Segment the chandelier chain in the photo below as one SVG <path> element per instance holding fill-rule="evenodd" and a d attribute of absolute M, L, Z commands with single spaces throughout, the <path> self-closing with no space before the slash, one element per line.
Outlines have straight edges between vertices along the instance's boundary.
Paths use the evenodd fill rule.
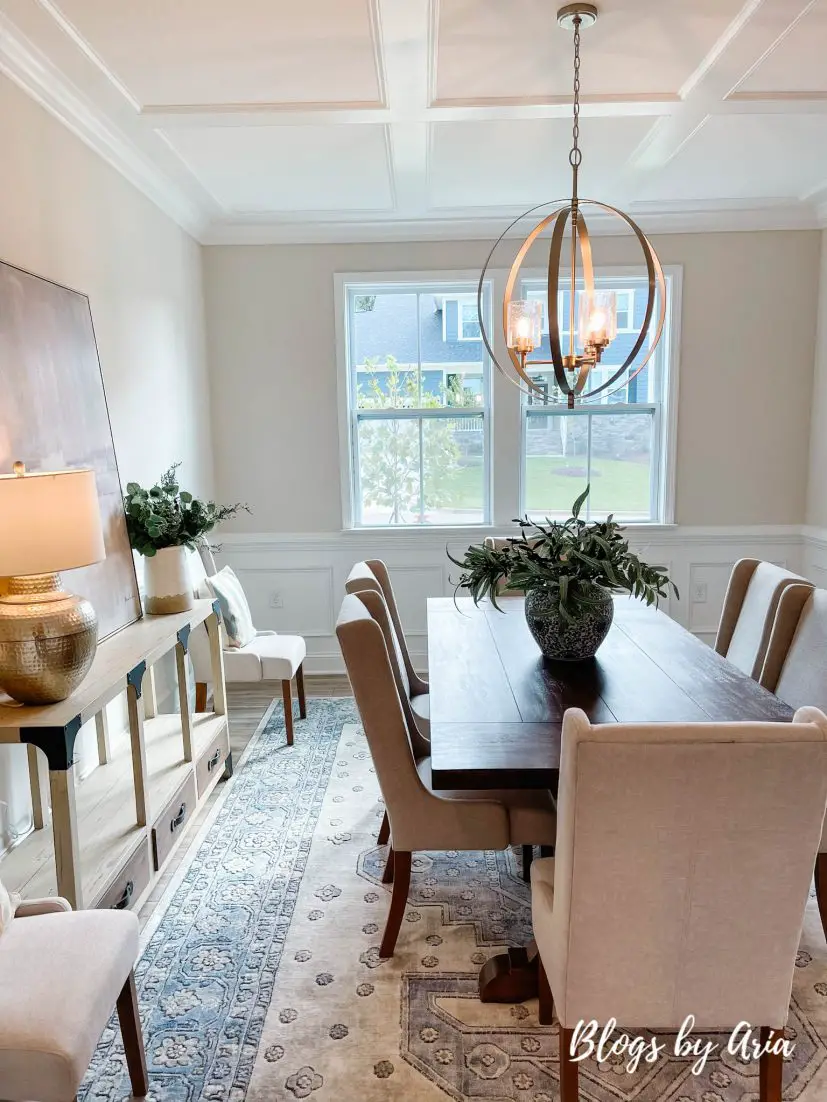
<path fill-rule="evenodd" d="M 582 160 L 582 153 L 579 146 L 580 89 L 580 35 L 581 19 L 579 15 L 574 17 L 574 32 L 573 36 L 574 46 L 573 87 L 573 112 L 572 145 L 569 156 L 569 161 L 576 175 L 578 169 Z"/>

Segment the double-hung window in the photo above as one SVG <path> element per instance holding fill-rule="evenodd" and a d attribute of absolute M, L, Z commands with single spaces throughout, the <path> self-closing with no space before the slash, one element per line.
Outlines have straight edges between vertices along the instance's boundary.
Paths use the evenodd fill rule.
<path fill-rule="evenodd" d="M 582 518 L 601 518 L 611 513 L 624 522 L 655 522 L 669 520 L 671 466 L 668 462 L 670 412 L 674 410 L 675 380 L 671 360 L 673 315 L 672 304 L 676 275 L 671 271 L 667 276 L 667 322 L 664 335 L 650 360 L 637 376 L 618 389 L 612 387 L 592 401 L 568 410 L 557 389 L 552 367 L 533 368 L 530 373 L 554 404 L 544 405 L 542 397 L 527 396 L 523 403 L 523 426 L 521 511 L 535 518 L 568 516 L 571 504 L 586 482 L 592 487 Z M 643 322 L 648 294 L 646 278 L 634 275 L 626 277 L 606 274 L 596 276 L 596 287 L 616 291 L 618 333 L 589 378 L 589 388 L 607 381 L 631 352 Z M 558 303 L 563 354 L 569 353 L 570 290 L 564 290 Z M 548 288 L 545 279 L 524 279 L 521 297 L 545 300 Z M 532 358 L 550 360 L 547 321 L 541 346 Z M 633 361 L 640 364 L 648 350 L 648 342 Z M 574 349 L 580 352 L 582 344 L 574 332 Z M 654 338 L 656 315 L 650 328 L 649 341 Z"/>
<path fill-rule="evenodd" d="M 390 278 L 364 282 L 342 279 L 340 307 L 344 323 L 344 384 L 346 391 L 346 440 L 349 477 L 345 495 L 345 522 L 351 526 L 479 525 L 489 522 L 489 365 L 478 327 L 476 285 L 471 281 L 415 281 Z M 490 314 L 490 288 L 485 288 L 484 309 Z"/>

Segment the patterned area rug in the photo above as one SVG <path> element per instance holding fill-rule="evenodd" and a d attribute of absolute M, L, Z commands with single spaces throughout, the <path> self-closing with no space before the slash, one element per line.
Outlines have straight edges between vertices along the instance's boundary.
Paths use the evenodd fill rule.
<path fill-rule="evenodd" d="M 393 961 L 381 961 L 377 953 L 390 895 L 380 882 L 385 852 L 375 841 L 383 810 L 367 746 L 350 700 L 310 700 L 308 720 L 297 724 L 295 748 L 286 749 L 280 705 L 250 745 L 144 935 L 146 944 L 137 972 L 153 1099 L 159 1102 L 243 1102 L 353 1100 L 483 1099 L 487 1102 L 557 1102 L 559 1091 L 556 1029 L 538 1026 L 536 1001 L 514 1006 L 481 1005 L 476 995 L 478 966 L 502 945 L 525 943 L 530 936 L 529 896 L 514 853 L 426 854 L 415 857 L 409 904 Z M 753 1102 L 758 1098 L 757 1066 L 722 1053 L 694 1077 L 688 1060 L 666 1057 L 629 1075 L 622 1059 L 581 1063 L 581 1098 L 586 1102 Z M 812 901 L 797 964 L 788 1033 L 797 1046 L 785 1068 L 785 1099 L 820 1102 L 827 1096 L 827 949 Z M 113 1101 L 130 1097 L 119 1033 L 113 1022 L 102 1039 L 80 1098 Z"/>

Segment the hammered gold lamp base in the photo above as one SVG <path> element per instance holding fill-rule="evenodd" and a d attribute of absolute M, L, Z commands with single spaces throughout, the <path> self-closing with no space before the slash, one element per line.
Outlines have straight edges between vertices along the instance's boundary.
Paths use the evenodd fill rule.
<path fill-rule="evenodd" d="M 0 687 L 16 700 L 25 704 L 50 704 L 66 699 L 83 680 L 93 661 L 97 642 L 97 618 L 90 601 L 61 590 L 59 574 L 41 574 L 10 579 L 8 593 L 0 597 Z"/>

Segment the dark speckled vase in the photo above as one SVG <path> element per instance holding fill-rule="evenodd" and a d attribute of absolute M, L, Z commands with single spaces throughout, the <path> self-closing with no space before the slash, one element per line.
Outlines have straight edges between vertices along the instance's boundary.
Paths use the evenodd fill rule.
<path fill-rule="evenodd" d="M 600 602 L 595 608 L 576 616 L 573 621 L 562 620 L 559 613 L 557 597 L 543 590 L 532 590 L 525 597 L 525 613 L 528 626 L 543 655 L 550 660 L 561 661 L 577 661 L 592 658 L 608 634 L 613 619 L 614 605 L 610 592 L 598 586 L 593 586 L 594 596 Z"/>

